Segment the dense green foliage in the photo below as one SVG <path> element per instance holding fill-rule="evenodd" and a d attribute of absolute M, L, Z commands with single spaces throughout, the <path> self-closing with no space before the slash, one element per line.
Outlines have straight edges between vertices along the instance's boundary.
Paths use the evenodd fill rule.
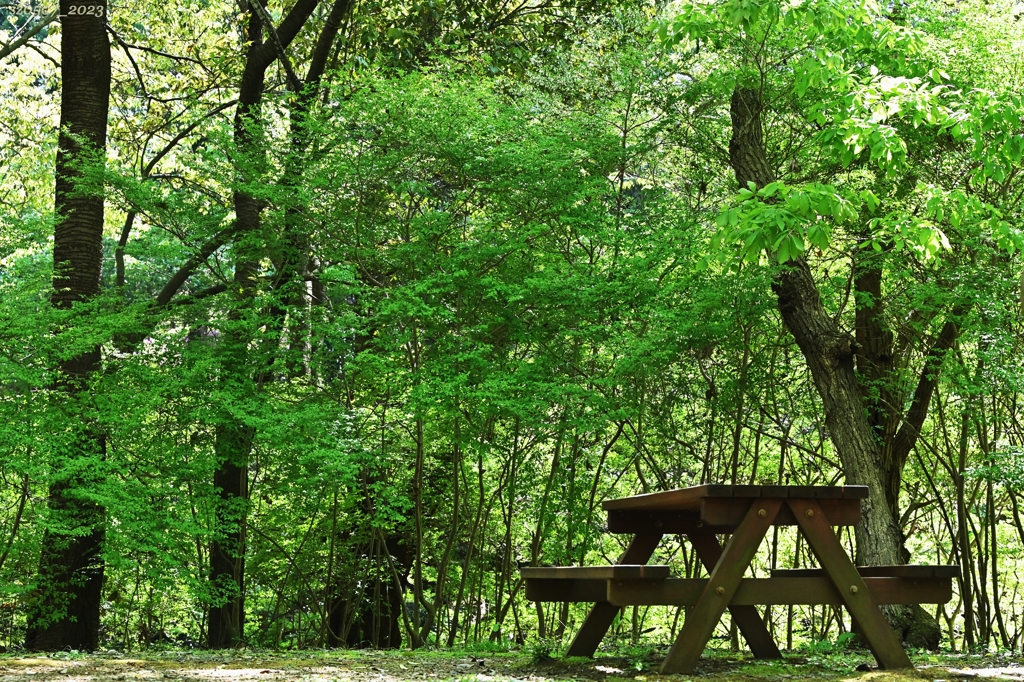
<path fill-rule="evenodd" d="M 51 306 L 54 160 L 57 147 L 59 23 L 50 24 L 2 60 L 0 101 L 0 646 L 22 646 L 29 603 L 46 588 L 38 577 L 44 533 L 84 534 L 82 519 L 46 503 L 55 483 L 106 512 L 101 642 L 118 647 L 205 641 L 210 607 L 230 602 L 238 584 L 211 579 L 211 547 L 233 532 L 244 538 L 245 641 L 260 646 L 409 645 L 561 640 L 575 632 L 583 607 L 526 603 L 517 566 L 613 561 L 624 544 L 603 531 L 603 499 L 708 482 L 833 484 L 845 478 L 808 365 L 778 311 L 772 281 L 789 263 L 808 261 L 825 310 L 849 337 L 868 309 L 891 337 L 885 372 L 861 371 L 864 410 L 891 417 L 876 424 L 879 443 L 914 423 L 912 454 L 897 470 L 899 526 L 912 561 L 959 564 L 965 573 L 953 602 L 935 610 L 949 646 L 1020 649 L 1024 627 L 1019 561 L 1022 554 L 1024 273 L 1021 268 L 1024 30 L 1012 2 L 780 3 L 746 0 L 658 5 L 421 2 L 359 5 L 347 13 L 322 80 L 298 95 L 290 71 L 303 74 L 330 8 L 321 6 L 269 72 L 258 115 L 232 122 L 246 56 L 245 17 L 232 2 L 114 4 L 110 13 L 114 74 L 105 162 L 82 157 L 79 188 L 105 195 L 102 293 L 67 310 Z M 738 188 L 730 159 L 730 93 L 753 82 L 764 99 L 764 140 L 774 182 Z M 832 639 L 850 626 L 834 609 L 788 608 L 768 614 L 781 641 Z M 615 629 L 621 638 L 665 641 L 680 626 L 677 608 L 628 609 Z M 246 496 L 226 498 L 214 481 L 225 460 L 226 433 L 245 443 Z M 814 563 L 790 530 L 782 530 L 761 550 L 756 570 Z M 98 345 L 103 364 L 80 393 L 61 391 L 56 367 Z M 0 4 L 3 46 L 45 13 L 32 5 Z M 701 571 L 685 543 L 675 543 L 656 557 L 688 577 Z M 262 215 L 255 230 L 237 230 L 237 196 L 253 197 Z M 878 300 L 855 283 L 860 268 L 879 273 Z M 90 433 L 105 434 L 105 450 L 83 456 L 81 442 Z M 915 388 L 935 385 L 915 423 Z M 957 332 L 947 348 L 939 343 L 947 324 Z M 269 3 L 275 22 L 290 9 Z"/>

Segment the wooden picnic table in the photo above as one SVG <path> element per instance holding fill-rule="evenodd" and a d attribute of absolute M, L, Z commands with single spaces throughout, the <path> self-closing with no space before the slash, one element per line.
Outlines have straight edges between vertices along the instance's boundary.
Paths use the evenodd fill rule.
<path fill-rule="evenodd" d="M 866 486 L 794 486 L 706 485 L 605 501 L 609 531 L 634 536 L 616 566 L 532 567 L 521 569 L 527 585 L 528 600 L 592 602 L 593 606 L 565 655 L 592 657 L 621 607 L 632 605 L 672 605 L 692 607 L 660 671 L 665 674 L 692 672 L 715 628 L 727 608 L 756 658 L 780 658 L 781 654 L 754 605 L 787 604 L 841 604 L 847 607 L 880 666 L 891 669 L 913 667 L 901 644 L 878 607 L 883 603 L 944 603 L 952 597 L 952 578 L 960 574 L 956 566 L 918 566 L 854 567 L 832 527 L 854 524 L 860 519 L 860 501 L 868 496 Z M 776 571 L 767 579 L 742 578 L 770 527 L 796 524 L 822 568 Z M 672 579 L 668 566 L 646 565 L 665 534 L 685 534 L 710 577 L 706 579 Z M 718 534 L 732 534 L 724 548 L 718 541 Z"/>

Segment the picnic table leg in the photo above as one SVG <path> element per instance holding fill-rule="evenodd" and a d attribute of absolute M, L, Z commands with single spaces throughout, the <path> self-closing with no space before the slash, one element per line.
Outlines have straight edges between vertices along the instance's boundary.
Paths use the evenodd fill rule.
<path fill-rule="evenodd" d="M 733 597 L 745 572 L 765 535 L 781 508 L 782 499 L 755 498 L 741 523 L 736 529 L 711 572 L 707 585 L 696 603 L 688 614 L 684 625 L 661 667 L 661 674 L 688 673 L 692 672 L 715 628 Z"/>
<path fill-rule="evenodd" d="M 605 603 L 595 603 L 566 652 L 566 656 L 592 657 L 621 607 Z M 620 558 L 617 564 L 646 564 L 662 538 L 662 534 L 638 534 L 634 536 L 626 550 Z"/>
<path fill-rule="evenodd" d="M 880 666 L 887 669 L 914 668 L 895 633 L 872 598 L 862 578 L 836 536 L 817 502 L 809 499 L 788 499 L 787 503 L 793 512 L 802 532 L 826 573 L 832 580 L 852 616 L 858 623 L 862 633 Z"/>
<path fill-rule="evenodd" d="M 781 659 L 782 655 L 756 608 L 752 606 L 729 606 L 728 608 L 732 617 L 755 657 L 759 659 Z M 689 535 L 690 542 L 706 569 L 710 574 L 720 558 L 723 550 L 715 535 L 708 533 L 694 533 Z"/>

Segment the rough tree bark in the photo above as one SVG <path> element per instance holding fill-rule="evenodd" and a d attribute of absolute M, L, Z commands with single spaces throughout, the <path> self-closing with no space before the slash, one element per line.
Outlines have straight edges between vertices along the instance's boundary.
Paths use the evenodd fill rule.
<path fill-rule="evenodd" d="M 900 519 L 899 498 L 903 469 L 920 433 L 938 380 L 945 354 L 956 342 L 959 332 L 957 321 L 965 313 L 961 307 L 955 307 L 949 312 L 939 333 L 926 354 L 922 371 L 912 396 L 904 395 L 893 380 L 912 340 L 908 335 L 895 336 L 886 322 L 882 284 L 882 270 L 885 254 L 863 249 L 854 253 L 853 283 L 856 299 L 855 337 L 856 367 L 868 421 L 880 444 L 880 464 L 885 482 L 886 499 L 894 519 Z M 901 531 L 901 550 L 905 561 L 910 559 L 903 545 L 904 539 Z M 902 408 L 909 397 L 910 403 L 905 412 Z"/>
<path fill-rule="evenodd" d="M 61 0 L 61 113 L 56 164 L 53 291 L 50 304 L 59 309 L 67 309 L 96 295 L 100 288 L 104 202 L 102 192 L 75 192 L 81 174 L 79 166 L 91 158 L 104 159 L 111 73 L 111 55 L 105 27 L 107 3 L 101 0 L 90 4 L 103 8 L 100 16 L 69 14 L 71 0 Z M 43 537 L 37 588 L 28 608 L 27 649 L 52 651 L 67 649 L 91 650 L 97 648 L 104 569 L 102 558 L 105 510 L 82 493 L 94 483 L 87 472 L 92 468 L 82 459 L 102 459 L 105 449 L 104 435 L 84 421 L 75 432 L 69 454 L 54 460 L 48 503 L 51 522 Z M 66 404 L 73 406 L 88 390 L 88 379 L 101 365 L 98 345 L 58 363 L 54 387 L 67 394 Z"/>
<path fill-rule="evenodd" d="M 860 257 L 853 270 L 857 295 L 856 338 L 845 332 L 825 310 L 810 268 L 803 256 L 782 266 L 772 284 L 783 320 L 805 357 L 825 412 L 825 422 L 849 484 L 868 485 L 869 496 L 862 505 L 862 521 L 855 527 L 858 565 L 882 565 L 907 563 L 900 524 L 898 500 L 902 470 L 924 422 L 944 355 L 956 340 L 958 311 L 951 312 L 941 332 L 926 355 L 924 366 L 908 411 L 903 411 L 904 400 L 892 394 L 896 352 L 892 333 L 886 327 L 882 311 L 881 263 Z M 776 179 L 769 165 L 763 135 L 761 90 L 736 86 L 730 104 L 732 132 L 729 148 L 731 164 L 740 187 L 752 182 L 760 188 Z M 936 648 L 941 634 L 936 622 L 919 607 L 890 607 L 886 615 L 909 645 Z M 889 387 L 876 394 L 872 388 Z"/>

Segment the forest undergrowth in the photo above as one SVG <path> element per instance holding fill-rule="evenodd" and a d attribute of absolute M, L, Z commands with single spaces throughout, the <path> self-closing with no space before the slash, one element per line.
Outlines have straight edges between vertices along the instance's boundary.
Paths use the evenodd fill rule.
<path fill-rule="evenodd" d="M 827 642 L 786 653 L 782 661 L 756 661 L 746 652 L 708 651 L 693 676 L 661 676 L 656 671 L 665 652 L 657 647 L 625 647 L 599 652 L 595 659 L 549 657 L 542 646 L 509 651 L 457 650 L 297 650 L 293 651 L 243 650 L 218 651 L 182 650 L 153 651 L 127 654 L 113 650 L 87 654 L 68 652 L 45 654 L 0 654 L 0 682 L 25 679 L 101 682 L 112 680 L 241 680 L 390 682 L 401 680 L 480 682 L 544 682 L 548 680 L 609 680 L 705 679 L 717 682 L 773 682 L 861 680 L 868 682 L 908 682 L 912 680 L 997 679 L 1024 680 L 1024 658 L 1008 654 L 962 654 L 918 652 L 912 655 L 916 670 L 896 671 L 878 670 L 868 650 L 828 650 Z"/>
<path fill-rule="evenodd" d="M 587 602 L 530 602 L 521 567 L 612 565 L 627 550 L 628 534 L 612 531 L 604 501 L 706 484 L 866 487 L 867 499 L 838 538 L 858 566 L 939 565 L 958 573 L 948 602 L 889 611 L 899 639 L 914 647 L 1024 652 L 1024 4 L 1018 0 L 680 0 L 287 0 L 245 1 L 0 0 L 0 651 L 122 651 L 126 657 L 0 658 L 2 676 L 105 677 L 346 677 L 429 676 L 591 677 L 651 675 L 660 651 L 616 654 L 627 663 L 531 664 L 578 632 Z M 765 627 L 788 650 L 850 632 L 849 616 L 799 595 L 766 608 Z M 680 624 L 681 604 L 632 604 L 611 633 L 613 640 L 670 642 Z M 773 527 L 748 574 L 818 568 L 814 549 L 794 527 Z M 703 559 L 683 537 L 666 533 L 650 559 L 684 580 L 707 577 Z M 130 664 L 131 647 L 162 643 L 228 650 L 228 654 L 165 653 Z M 515 652 L 419 653 L 490 641 L 555 642 Z M 794 669 L 751 668 L 796 678 L 811 675 L 821 651 L 808 649 Z M 329 646 L 331 654 L 250 654 L 241 644 L 296 651 Z M 828 675 L 854 676 L 856 665 L 821 663 Z M 925 674 L 948 680 L 961 658 Z M 357 646 L 417 653 L 354 655 Z M 742 661 L 714 675 L 747 675 Z"/>

